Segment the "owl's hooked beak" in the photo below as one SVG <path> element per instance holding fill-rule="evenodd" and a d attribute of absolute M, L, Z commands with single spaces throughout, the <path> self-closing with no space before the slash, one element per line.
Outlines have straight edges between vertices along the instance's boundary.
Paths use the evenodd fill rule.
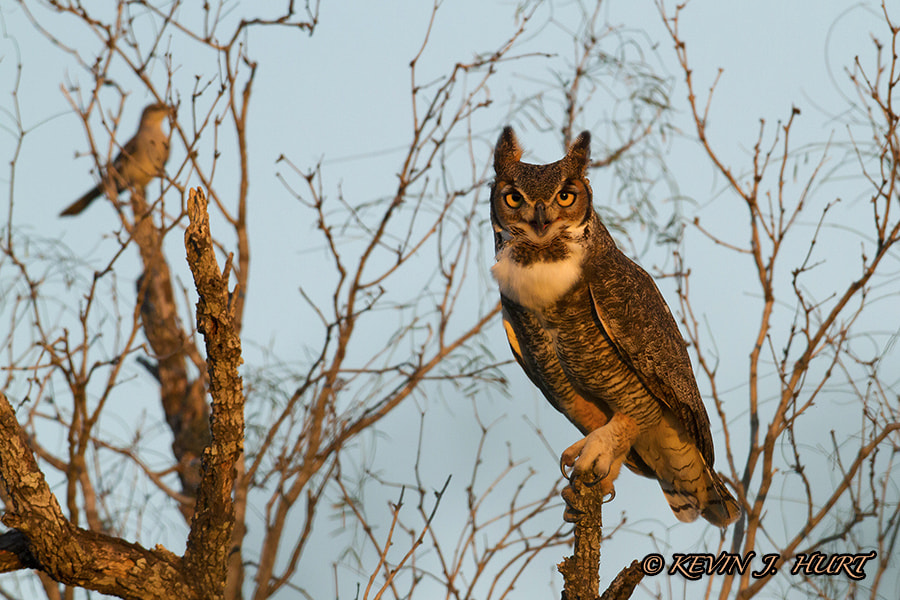
<path fill-rule="evenodd" d="M 538 236 L 543 236 L 549 228 L 550 222 L 547 216 L 545 206 L 543 202 L 539 202 L 535 205 L 534 214 L 534 219 L 529 223 Z"/>

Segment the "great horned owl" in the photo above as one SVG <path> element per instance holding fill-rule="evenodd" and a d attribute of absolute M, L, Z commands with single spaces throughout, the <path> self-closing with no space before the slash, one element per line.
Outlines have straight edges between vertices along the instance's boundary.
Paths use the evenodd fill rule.
<path fill-rule="evenodd" d="M 549 401 L 586 435 L 562 453 L 562 467 L 573 467 L 573 476 L 598 480 L 604 495 L 613 492 L 613 483 L 623 462 L 634 472 L 657 480 L 675 516 L 681 521 L 692 522 L 700 515 L 713 524 L 723 528 L 737 519 L 741 510 L 713 468 L 714 456 L 709 419 L 702 403 L 685 346 L 674 319 L 650 276 L 620 251 L 592 207 L 592 193 L 586 174 L 590 151 L 590 132 L 582 132 L 561 160 L 543 166 L 520 162 L 522 153 L 512 128 L 504 128 L 494 152 L 495 179 L 491 190 L 491 216 L 497 260 L 491 271 L 500 288 L 504 329 L 517 362 Z"/>

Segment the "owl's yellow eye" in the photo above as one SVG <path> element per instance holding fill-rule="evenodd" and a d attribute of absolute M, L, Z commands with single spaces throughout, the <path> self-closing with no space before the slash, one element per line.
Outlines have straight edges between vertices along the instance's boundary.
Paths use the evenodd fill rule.
<path fill-rule="evenodd" d="M 577 194 L 572 191 L 560 191 L 557 195 L 556 200 L 559 206 L 563 207 L 567 207 L 573 204 L 576 198 Z"/>
<path fill-rule="evenodd" d="M 507 205 L 511 208 L 515 209 L 521 206 L 523 202 L 523 198 L 521 194 L 517 192 L 512 192 L 504 194 L 504 200 Z"/>

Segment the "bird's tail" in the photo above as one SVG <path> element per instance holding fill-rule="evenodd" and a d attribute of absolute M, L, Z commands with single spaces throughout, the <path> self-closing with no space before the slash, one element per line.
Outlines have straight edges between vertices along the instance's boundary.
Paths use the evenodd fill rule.
<path fill-rule="evenodd" d="M 707 489 L 707 501 L 701 512 L 702 516 L 709 522 L 719 527 L 725 527 L 737 520 L 741 513 L 740 506 L 717 473 L 708 468 L 711 484 Z"/>
<path fill-rule="evenodd" d="M 90 190 L 77 200 L 62 211 L 59 216 L 72 216 L 80 214 L 83 211 L 98 197 L 104 193 L 100 184 Z"/>
<path fill-rule="evenodd" d="M 667 501 L 676 517 L 682 522 L 691 522 L 701 516 L 713 525 L 724 528 L 735 521 L 740 516 L 741 512 L 739 505 L 717 473 L 703 464 L 704 469 L 698 480 L 691 480 L 687 482 L 671 482 L 660 480 L 660 484 Z"/>

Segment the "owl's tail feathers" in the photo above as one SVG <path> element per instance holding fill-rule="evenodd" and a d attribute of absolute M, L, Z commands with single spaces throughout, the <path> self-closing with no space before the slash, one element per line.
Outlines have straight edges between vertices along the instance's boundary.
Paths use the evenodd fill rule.
<path fill-rule="evenodd" d="M 59 216 L 73 216 L 79 214 L 83 211 L 98 197 L 103 193 L 102 185 L 98 185 L 90 190 L 77 200 L 62 211 Z"/>
<path fill-rule="evenodd" d="M 710 523 L 722 529 L 737 520 L 741 513 L 739 504 L 729 491 L 719 476 L 711 469 L 706 467 L 699 483 L 703 487 L 695 490 L 677 489 L 669 482 L 660 481 L 663 493 L 675 516 L 682 522 L 694 522 L 700 515 Z M 698 496 L 706 495 L 704 502 Z M 701 492 L 705 487 L 705 495 Z"/>
<path fill-rule="evenodd" d="M 702 515 L 708 522 L 721 528 L 726 527 L 738 519 L 742 513 L 737 501 L 724 484 L 718 474 L 709 469 L 706 471 L 710 474 L 711 484 L 707 489 L 708 496 L 706 504 L 702 510 Z"/>

